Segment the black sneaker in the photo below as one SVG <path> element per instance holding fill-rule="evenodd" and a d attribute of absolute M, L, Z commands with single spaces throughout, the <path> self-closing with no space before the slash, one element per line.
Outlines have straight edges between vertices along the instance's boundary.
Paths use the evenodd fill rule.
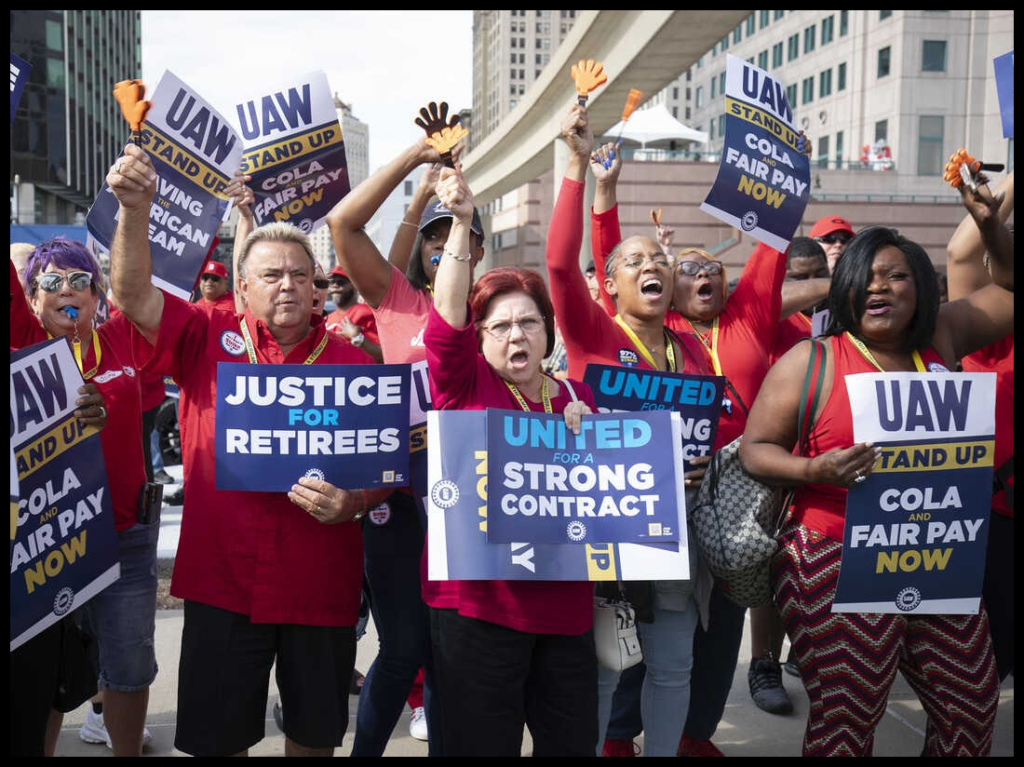
<path fill-rule="evenodd" d="M 787 714 L 793 712 L 793 705 L 782 684 L 781 671 L 781 664 L 769 658 L 753 659 L 748 675 L 748 682 L 751 696 L 758 708 L 769 713 L 778 714 Z"/>
<path fill-rule="evenodd" d="M 183 506 L 183 486 L 173 493 L 163 497 L 163 501 L 164 505 L 173 506 Z"/>
<path fill-rule="evenodd" d="M 162 469 L 157 471 L 154 475 L 154 481 L 161 484 L 169 484 L 175 482 L 174 478 L 170 475 L 164 470 Z"/>

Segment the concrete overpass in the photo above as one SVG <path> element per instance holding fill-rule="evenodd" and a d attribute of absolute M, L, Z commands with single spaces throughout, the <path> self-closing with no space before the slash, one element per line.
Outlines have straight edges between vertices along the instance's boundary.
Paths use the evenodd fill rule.
<path fill-rule="evenodd" d="M 609 81 L 588 98 L 591 129 L 598 137 L 618 122 L 630 88 L 641 89 L 646 100 L 668 85 L 748 16 L 752 10 L 703 10 L 699 11 L 582 11 L 573 27 L 542 72 L 508 117 L 463 159 L 464 172 L 479 207 L 542 175 L 553 166 L 552 141 L 560 135 L 559 126 L 570 104 L 576 100 L 575 86 L 570 73 L 571 65 L 584 58 L 602 62 Z"/>

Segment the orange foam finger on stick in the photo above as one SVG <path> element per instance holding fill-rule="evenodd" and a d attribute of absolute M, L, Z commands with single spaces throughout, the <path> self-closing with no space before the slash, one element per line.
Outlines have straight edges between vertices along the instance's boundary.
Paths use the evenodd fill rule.
<path fill-rule="evenodd" d="M 144 99 L 145 87 L 141 80 L 132 79 L 119 82 L 115 85 L 113 94 L 121 106 L 122 113 L 129 125 L 132 132 L 132 140 L 137 145 L 141 145 L 141 129 L 149 110 L 153 102 Z"/>
<path fill-rule="evenodd" d="M 457 114 L 453 115 L 449 121 L 447 117 L 449 109 L 447 102 L 441 102 L 439 106 L 435 101 L 430 103 L 419 110 L 420 117 L 415 118 L 414 122 L 426 132 L 427 136 L 426 143 L 437 151 L 445 165 L 449 167 L 455 167 L 451 152 L 461 140 L 469 135 L 469 131 L 459 123 L 460 119 Z"/>
<path fill-rule="evenodd" d="M 607 81 L 607 76 L 603 70 L 603 64 L 590 59 L 580 61 L 572 66 L 571 73 L 575 83 L 578 95 L 578 102 L 580 106 L 585 106 L 590 93 L 597 89 Z"/>
<path fill-rule="evenodd" d="M 652 221 L 656 226 L 660 226 L 660 220 L 662 212 L 662 209 L 656 209 L 658 210 L 651 209 L 650 213 Z"/>
<path fill-rule="evenodd" d="M 639 103 L 642 93 L 640 90 L 634 89 L 630 89 L 627 100 L 622 113 L 621 118 L 623 122 L 627 121 Z"/>

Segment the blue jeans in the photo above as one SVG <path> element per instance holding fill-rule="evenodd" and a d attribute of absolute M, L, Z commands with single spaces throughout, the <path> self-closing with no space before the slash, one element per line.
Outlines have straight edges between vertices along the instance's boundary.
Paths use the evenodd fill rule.
<path fill-rule="evenodd" d="M 640 703 L 644 735 L 644 756 L 675 756 L 689 707 L 691 670 L 693 665 L 693 636 L 699 620 L 695 600 L 691 597 L 684 612 L 654 609 L 654 623 L 638 623 L 646 668 L 643 679 Z M 619 681 L 619 673 L 599 667 L 599 736 L 596 753 L 601 753 L 613 696 Z"/>
<path fill-rule="evenodd" d="M 687 713 L 684 729 L 686 735 L 695 740 L 711 740 L 721 719 L 732 685 L 742 639 L 746 609 L 734 604 L 716 584 L 711 593 L 709 624 L 706 631 L 698 625 L 694 634 L 693 667 L 691 678 L 691 704 Z"/>
<path fill-rule="evenodd" d="M 641 712 L 641 698 L 644 677 L 646 673 L 646 663 L 642 662 L 618 675 L 618 683 L 614 690 L 610 705 L 610 716 L 602 716 L 601 721 L 607 721 L 607 730 L 599 744 L 599 751 L 604 739 L 633 740 L 643 732 L 643 726 Z M 605 705 L 604 699 L 599 699 L 599 705 Z"/>
<path fill-rule="evenodd" d="M 396 491 L 387 500 L 388 513 L 385 519 L 378 509 L 362 520 L 366 579 L 370 594 L 370 606 L 379 641 L 378 655 L 369 669 L 359 699 L 352 756 L 381 756 L 403 711 L 409 691 L 420 668 L 430 669 L 430 622 L 428 608 L 422 600 L 420 586 L 420 564 L 425 536 L 412 497 Z M 424 707 L 430 712 L 432 674 L 427 673 L 424 686 Z M 435 755 L 437 733 L 433 730 L 428 713 L 431 755 Z"/>
<path fill-rule="evenodd" d="M 99 687 L 108 686 L 115 691 L 132 692 L 149 688 L 158 671 L 154 643 L 157 584 L 157 545 L 160 525 L 158 521 L 148 525 L 139 524 L 117 533 L 119 550 L 120 578 L 86 603 L 85 608 L 91 630 L 96 638 L 99 654 Z"/>

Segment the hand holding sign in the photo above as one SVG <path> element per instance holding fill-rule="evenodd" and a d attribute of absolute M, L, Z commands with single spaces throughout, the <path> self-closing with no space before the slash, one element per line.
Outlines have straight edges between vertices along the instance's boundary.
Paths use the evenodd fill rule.
<path fill-rule="evenodd" d="M 571 73 L 576 85 L 578 96 L 578 102 L 580 106 L 586 106 L 588 96 L 607 81 L 607 76 L 603 70 L 603 64 L 590 59 L 580 61 L 572 66 Z"/>
<path fill-rule="evenodd" d="M 133 79 L 122 81 L 116 84 L 113 94 L 119 103 L 124 117 L 129 124 L 132 132 L 132 142 L 141 147 L 141 128 L 149 110 L 152 106 L 152 102 L 144 99 L 145 87 L 141 80 Z"/>
<path fill-rule="evenodd" d="M 435 102 L 430 102 L 428 106 L 420 109 L 420 116 L 413 121 L 427 133 L 426 143 L 437 151 L 441 156 L 442 161 L 449 167 L 454 167 L 452 151 L 459 142 L 468 135 L 469 131 L 459 124 L 459 115 L 453 115 L 449 121 L 447 117 L 449 107 L 447 102 L 441 102 L 440 106 Z"/>

